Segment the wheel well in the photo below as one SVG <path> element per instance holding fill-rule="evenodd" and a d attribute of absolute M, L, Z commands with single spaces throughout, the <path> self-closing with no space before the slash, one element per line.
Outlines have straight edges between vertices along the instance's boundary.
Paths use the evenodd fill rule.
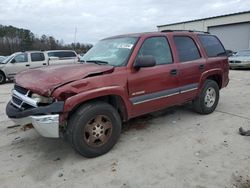
<path fill-rule="evenodd" d="M 218 85 L 221 90 L 222 84 L 222 77 L 220 75 L 216 74 L 217 75 L 211 75 L 207 77 L 207 79 L 215 81 Z"/>
<path fill-rule="evenodd" d="M 1 73 L 6 77 L 5 73 L 1 70 L 0 69 L 0 73 Z"/>
<path fill-rule="evenodd" d="M 118 112 L 120 116 L 122 121 L 126 121 L 128 119 L 127 110 L 125 104 L 123 100 L 120 96 L 114 95 L 107 95 L 109 96 L 104 96 L 88 100 L 81 103 L 75 107 L 74 108 L 69 114 L 69 116 L 75 112 L 81 105 L 91 102 L 95 102 L 100 101 L 105 102 L 113 106 Z"/>

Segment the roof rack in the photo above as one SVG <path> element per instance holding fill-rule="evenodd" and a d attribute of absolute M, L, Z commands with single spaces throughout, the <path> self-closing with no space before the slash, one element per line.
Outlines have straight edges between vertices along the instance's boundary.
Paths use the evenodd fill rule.
<path fill-rule="evenodd" d="M 163 30 L 160 32 L 187 32 L 200 33 L 210 34 L 210 33 L 205 31 L 191 30 Z"/>

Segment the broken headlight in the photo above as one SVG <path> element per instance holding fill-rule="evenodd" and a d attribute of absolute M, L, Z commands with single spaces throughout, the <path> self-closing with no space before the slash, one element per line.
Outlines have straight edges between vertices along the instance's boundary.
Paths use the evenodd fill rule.
<path fill-rule="evenodd" d="M 38 103 L 49 104 L 53 102 L 53 98 L 47 97 L 42 96 L 37 94 L 33 94 L 32 93 L 31 98 L 37 102 Z"/>

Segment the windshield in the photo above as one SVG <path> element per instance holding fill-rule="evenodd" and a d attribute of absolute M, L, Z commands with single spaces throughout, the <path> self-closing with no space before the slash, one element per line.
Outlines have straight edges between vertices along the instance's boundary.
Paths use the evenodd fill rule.
<path fill-rule="evenodd" d="M 242 50 L 244 51 L 240 51 L 236 53 L 236 56 L 250 56 L 250 50 Z"/>
<path fill-rule="evenodd" d="M 125 37 L 123 38 L 117 38 L 105 39 L 100 41 L 83 56 L 83 61 L 87 62 L 98 63 L 108 64 L 114 66 L 121 66 L 126 65 L 127 62 L 130 54 L 137 40 L 137 38 L 133 37 Z"/>
<path fill-rule="evenodd" d="M 3 65 L 4 64 L 8 63 L 10 59 L 11 59 L 16 55 L 14 54 L 11 55 L 2 61 Z"/>

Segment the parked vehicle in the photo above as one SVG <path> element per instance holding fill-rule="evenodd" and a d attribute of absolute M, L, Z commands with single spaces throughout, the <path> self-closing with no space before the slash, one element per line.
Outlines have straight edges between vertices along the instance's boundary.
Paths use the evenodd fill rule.
<path fill-rule="evenodd" d="M 7 58 L 4 56 L 0 56 L 0 62 L 1 64 L 3 60 Z"/>
<path fill-rule="evenodd" d="M 230 57 L 234 55 L 236 53 L 234 51 L 230 50 L 226 50 L 227 56 Z"/>
<path fill-rule="evenodd" d="M 174 31 L 146 33 L 124 35 L 107 38 L 100 41 L 83 56 L 86 63 L 80 64 L 49 67 L 45 69 L 28 70 L 17 75 L 11 99 L 6 108 L 7 116 L 18 124 L 32 123 L 37 131 L 43 136 L 56 138 L 65 136 L 75 150 L 85 157 L 96 157 L 109 151 L 116 143 L 121 132 L 121 123 L 135 117 L 168 107 L 185 103 L 192 100 L 195 111 L 201 114 L 208 114 L 214 112 L 219 100 L 219 90 L 227 86 L 229 80 L 228 76 L 229 70 L 228 60 L 224 47 L 216 36 L 198 32 Z"/>
<path fill-rule="evenodd" d="M 58 64 L 73 63 L 77 63 L 79 60 L 77 55 L 75 51 L 69 50 L 50 50 L 52 51 L 47 51 L 48 56 L 51 64 Z"/>
<path fill-rule="evenodd" d="M 229 64 L 231 69 L 250 69 L 250 49 L 246 50 L 241 50 L 235 53 L 233 56 L 229 57 Z"/>
<path fill-rule="evenodd" d="M 41 67 L 45 67 L 51 65 L 65 64 L 72 63 L 76 63 L 78 60 L 74 51 L 68 50 L 59 50 L 55 51 L 36 51 L 18 52 L 11 55 L 3 61 L 0 65 L 0 84 L 6 83 L 6 79 L 12 80 L 15 76 L 18 73 L 25 70 L 30 69 Z"/>

